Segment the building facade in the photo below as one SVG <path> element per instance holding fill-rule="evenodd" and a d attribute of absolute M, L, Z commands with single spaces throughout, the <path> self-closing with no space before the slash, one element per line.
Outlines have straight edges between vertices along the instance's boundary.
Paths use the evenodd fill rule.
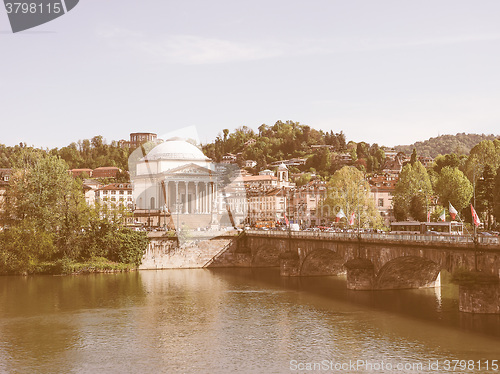
<path fill-rule="evenodd" d="M 239 225 L 244 218 L 239 218 L 243 209 L 238 202 L 245 197 L 237 197 L 238 190 L 238 174 L 232 165 L 217 165 L 204 155 L 202 151 L 193 144 L 178 138 L 174 138 L 159 144 L 137 163 L 135 172 L 132 177 L 135 205 L 135 216 L 142 222 L 152 222 L 154 226 L 162 226 L 166 228 L 183 228 L 204 230 L 209 229 L 218 229 L 221 225 L 232 226 L 233 220 L 235 225 Z"/>

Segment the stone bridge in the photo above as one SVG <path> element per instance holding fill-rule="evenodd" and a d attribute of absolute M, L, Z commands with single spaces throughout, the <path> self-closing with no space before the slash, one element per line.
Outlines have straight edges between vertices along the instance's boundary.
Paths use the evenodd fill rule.
<path fill-rule="evenodd" d="M 273 266 L 280 267 L 281 276 L 311 276 L 347 274 L 347 288 L 355 290 L 375 290 L 429 287 L 439 286 L 439 274 L 443 269 L 456 276 L 460 285 L 460 310 L 481 313 L 500 313 L 500 289 L 498 285 L 500 274 L 500 244 L 497 238 L 480 238 L 475 240 L 467 236 L 449 236 L 377 234 L 363 233 L 359 234 L 270 231 L 249 230 L 241 237 L 230 256 L 232 260 L 232 266 L 249 266 L 256 267 Z M 214 261 L 213 266 L 223 266 L 221 262 Z"/>

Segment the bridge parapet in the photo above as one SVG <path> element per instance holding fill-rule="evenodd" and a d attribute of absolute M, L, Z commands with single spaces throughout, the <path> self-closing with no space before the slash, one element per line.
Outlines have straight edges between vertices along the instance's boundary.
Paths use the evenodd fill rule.
<path fill-rule="evenodd" d="M 476 247 L 487 250 L 500 250 L 500 238 L 496 237 L 477 237 L 475 241 L 473 236 L 465 235 L 435 235 L 413 234 L 375 233 L 359 233 L 353 232 L 349 233 L 339 232 L 318 232 L 296 231 L 274 231 L 252 230 L 246 230 L 247 235 L 254 236 L 310 240 L 325 240 L 347 242 L 382 243 L 390 244 L 409 245 L 417 244 L 421 246 L 457 247 L 472 248 Z"/>

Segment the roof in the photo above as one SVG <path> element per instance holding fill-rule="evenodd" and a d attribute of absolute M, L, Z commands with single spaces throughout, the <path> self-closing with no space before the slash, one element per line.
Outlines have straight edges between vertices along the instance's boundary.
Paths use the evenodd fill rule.
<path fill-rule="evenodd" d="M 377 190 L 375 191 L 382 192 L 393 192 L 397 183 L 398 180 L 395 178 L 389 178 L 385 176 L 373 176 L 369 181 L 370 187 L 372 191 Z"/>
<path fill-rule="evenodd" d="M 188 142 L 183 140 L 176 140 L 168 140 L 160 144 L 155 147 L 148 153 L 144 159 L 149 160 L 180 160 L 203 161 L 210 161 L 210 159 L 204 155 L 200 149 L 194 145 Z"/>
<path fill-rule="evenodd" d="M 95 169 L 93 170 L 121 170 L 117 167 L 99 167 Z M 89 170 L 87 169 L 72 169 L 75 170 Z"/>
<path fill-rule="evenodd" d="M 129 183 L 113 183 L 108 185 L 107 185 L 100 188 L 97 190 L 132 190 L 132 185 Z"/>
<path fill-rule="evenodd" d="M 243 180 L 245 183 L 250 182 L 269 181 L 276 180 L 277 182 L 278 178 L 276 176 L 268 175 L 257 175 L 255 176 L 243 176 Z"/>

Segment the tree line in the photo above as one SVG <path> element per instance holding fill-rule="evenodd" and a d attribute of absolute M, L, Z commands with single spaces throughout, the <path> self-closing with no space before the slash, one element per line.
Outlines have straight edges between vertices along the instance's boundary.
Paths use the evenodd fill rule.
<path fill-rule="evenodd" d="M 122 147 L 119 142 L 113 141 L 108 144 L 102 136 L 98 135 L 90 139 L 79 140 L 64 147 L 43 150 L 44 152 L 60 158 L 65 161 L 70 169 L 86 168 L 93 169 L 102 166 L 112 166 L 117 167 L 125 171 L 128 170 L 128 160 L 131 150 L 127 147 Z M 24 149 L 35 149 L 26 145 L 26 143 L 20 143 L 19 145 L 11 146 L 6 146 L 0 143 L 0 168 L 8 168 L 12 167 L 14 159 L 18 158 Z"/>
<path fill-rule="evenodd" d="M 474 146 L 468 155 L 461 155 L 454 153 L 438 156 L 427 170 L 417 159 L 417 153 L 414 149 L 410 162 L 403 167 L 396 185 L 393 203 L 396 220 L 405 220 L 410 218 L 421 221 L 425 221 L 430 207 L 434 210 L 433 219 L 437 219 L 443 210 L 447 212 L 451 204 L 468 222 L 472 221 L 470 204 L 473 204 L 475 209 L 484 222 L 485 228 L 490 229 L 494 228 L 500 220 L 500 139 L 484 140 Z"/>
<path fill-rule="evenodd" d="M 132 231 L 122 226 L 125 211 L 118 209 L 108 210 L 106 206 L 89 206 L 85 201 L 81 181 L 69 175 L 67 163 L 60 157 L 43 151 L 23 147 L 10 161 L 12 170 L 6 195 L 1 207 L 0 256 L 0 273 L 26 274 L 45 271 L 53 273 L 58 265 L 76 262 L 98 261 L 102 263 L 102 259 L 124 264 L 139 265 L 148 241 L 145 233 Z"/>

